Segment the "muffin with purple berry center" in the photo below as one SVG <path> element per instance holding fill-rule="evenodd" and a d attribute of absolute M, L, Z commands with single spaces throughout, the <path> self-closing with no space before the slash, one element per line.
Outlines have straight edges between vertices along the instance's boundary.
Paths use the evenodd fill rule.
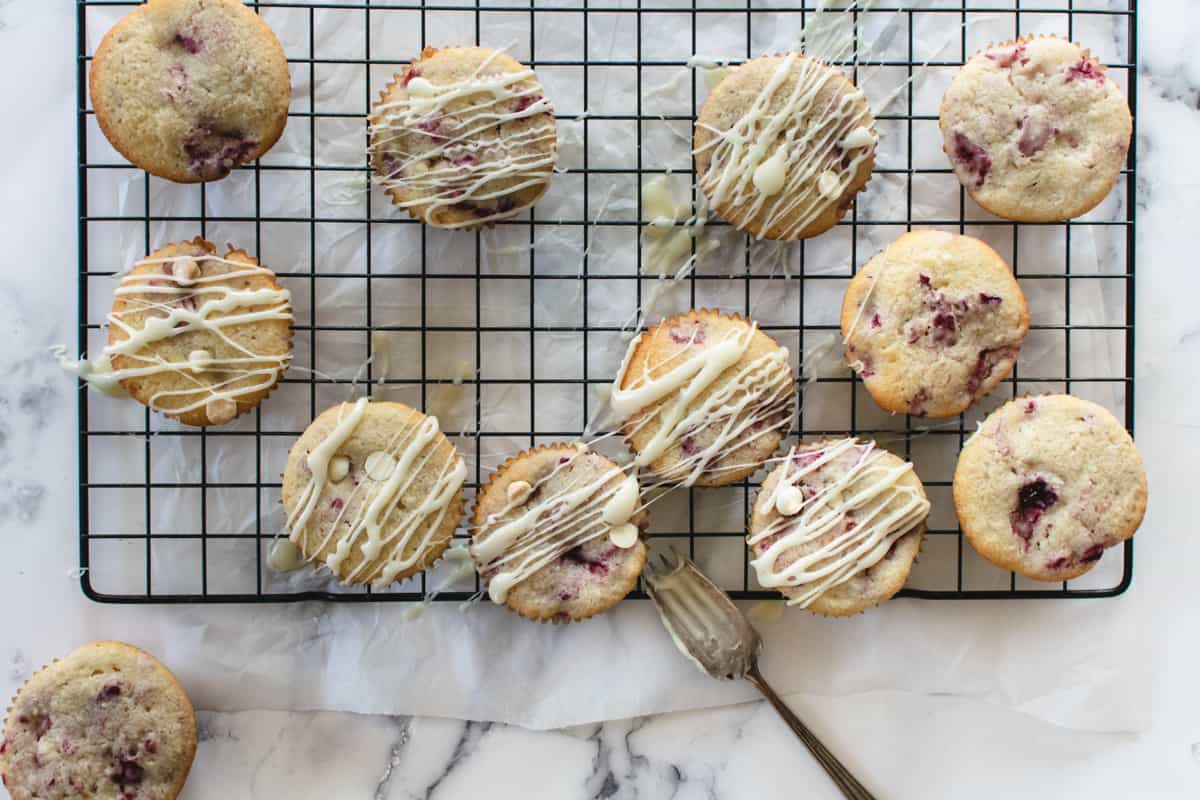
<path fill-rule="evenodd" d="M 546 192 L 556 161 L 557 133 L 554 109 L 533 71 L 504 52 L 478 47 L 456 47 L 441 49 L 427 48 L 383 90 L 370 115 L 370 153 L 376 180 L 395 205 L 431 225 L 446 228 L 479 228 L 516 215 L 529 208 Z"/>
<path fill-rule="evenodd" d="M 258 159 L 274 145 L 285 128 L 291 92 L 287 60 L 278 39 L 262 19 L 239 0 L 151 0 L 133 10 L 105 35 L 92 61 L 89 88 L 98 124 L 115 149 L 137 166 L 157 176 L 182 183 L 213 181 L 227 176 L 234 167 Z"/>
<path fill-rule="evenodd" d="M 473 515 L 471 552 L 491 599 L 532 620 L 562 622 L 583 620 L 611 608 L 632 590 L 645 563 L 648 548 L 640 535 L 648 523 L 636 476 L 583 445 L 552 445 L 525 451 L 504 463 L 479 493 Z"/>
<path fill-rule="evenodd" d="M 9 710 L 0 744 L 0 775 L 13 800 L 74 800 L 78 798 L 111 798 L 115 800 L 172 800 L 182 791 L 197 747 L 196 721 L 190 700 L 171 672 L 152 656 L 132 646 L 118 642 L 104 641 L 87 644 L 38 671 L 18 692 Z"/>
<path fill-rule="evenodd" d="M 1128 432 L 1111 413 L 1097 404 L 1066 394 L 1016 398 L 991 413 L 962 449 L 953 479 L 954 504 L 963 533 L 980 554 L 997 565 L 1037 580 L 1060 581 L 1078 577 L 1092 569 L 1106 549 L 1129 539 L 1140 525 L 1147 504 L 1147 481 L 1141 457 Z"/>
<path fill-rule="evenodd" d="M 944 149 L 961 183 L 978 204 L 995 215 L 1018 221 L 1037 222 L 1073 219 L 1096 207 L 1114 187 L 1126 158 L 1132 134 L 1132 116 L 1123 92 L 1088 51 L 1065 39 L 1047 36 L 1023 38 L 988 48 L 970 59 L 951 83 L 942 100 L 939 121 L 944 138 Z"/>
<path fill-rule="evenodd" d="M 915 231 L 904 234 L 860 269 L 848 285 L 841 312 L 841 329 L 845 344 L 845 357 L 876 402 L 886 411 L 935 418 L 956 416 L 994 388 L 1012 369 L 1030 325 L 1026 299 L 1006 262 L 990 247 L 975 238 L 936 231 Z"/>

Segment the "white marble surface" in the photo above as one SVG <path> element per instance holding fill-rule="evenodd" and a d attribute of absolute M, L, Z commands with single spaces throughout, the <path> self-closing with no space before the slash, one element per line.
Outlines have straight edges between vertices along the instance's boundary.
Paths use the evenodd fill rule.
<path fill-rule="evenodd" d="M 1139 543 L 1135 586 L 1120 602 L 1133 605 L 1147 633 L 1144 660 L 1149 672 L 1145 729 L 1135 734 L 1082 734 L 959 696 L 892 694 L 794 698 L 795 707 L 880 797 L 1200 797 L 1200 638 L 1195 635 L 1200 596 L 1194 589 L 1200 546 L 1186 499 L 1193 493 L 1187 459 L 1200 443 L 1189 374 L 1200 361 L 1200 317 L 1194 304 L 1200 277 L 1192 262 L 1200 242 L 1192 216 L 1200 191 L 1200 170 L 1193 144 L 1200 135 L 1200 69 L 1191 56 L 1200 10 L 1191 0 L 1142 0 L 1140 44 L 1137 431 L 1150 474 L 1152 505 Z M 202 743 L 186 798 L 450 798 L 487 793 L 492 797 L 603 798 L 836 797 L 834 790 L 766 705 L 757 703 L 551 732 L 435 719 L 246 710 L 201 713 Z M 70 389 L 43 356 L 50 343 L 75 340 L 74 5 L 62 0 L 0 0 L 0 107 L 5 111 L 0 130 L 0 225 L 6 246 L 0 278 L 0 480 L 0 663 L 6 692 L 38 664 L 64 650 L 64 630 L 105 637 L 122 610 L 73 600 L 70 619 L 37 617 L 38 597 L 76 591 L 67 579 L 75 530 L 74 404 Z M 63 562 L 61 587 L 29 564 Z M 1055 631 L 1046 631 L 1046 648 L 1054 647 Z"/>

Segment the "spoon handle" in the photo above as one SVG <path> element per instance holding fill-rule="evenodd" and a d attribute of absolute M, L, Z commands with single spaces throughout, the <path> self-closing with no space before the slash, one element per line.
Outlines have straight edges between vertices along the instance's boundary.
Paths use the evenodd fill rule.
<path fill-rule="evenodd" d="M 773 706 L 783 719 L 809 750 L 848 800 L 875 800 L 875 798 L 819 740 L 779 697 L 762 676 L 755 662 L 745 676 Z"/>

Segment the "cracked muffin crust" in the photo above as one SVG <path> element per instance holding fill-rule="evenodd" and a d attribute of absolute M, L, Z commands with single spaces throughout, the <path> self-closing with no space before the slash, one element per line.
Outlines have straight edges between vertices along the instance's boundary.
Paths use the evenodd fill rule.
<path fill-rule="evenodd" d="M 964 534 L 980 554 L 997 565 L 1037 580 L 1059 581 L 1077 577 L 1092 569 L 1105 549 L 1130 538 L 1141 524 L 1147 501 L 1147 483 L 1141 457 L 1130 436 L 1118 420 L 1102 406 L 1070 395 L 1061 394 L 1014 399 L 991 413 L 962 449 L 953 479 L 953 503 Z"/>
<path fill-rule="evenodd" d="M 133 10 L 105 35 L 92 61 L 89 88 L 99 126 L 115 149 L 137 166 L 157 176 L 184 184 L 222 179 L 236 166 L 259 158 L 273 146 L 285 128 L 291 91 L 287 60 L 278 39 L 263 20 L 239 0 L 151 0 Z"/>
<path fill-rule="evenodd" d="M 998 216 L 1024 222 L 1056 221 L 1078 217 L 1098 205 L 1114 187 L 1127 155 L 1132 132 L 1132 118 L 1125 95 L 1093 57 L 1078 45 L 1056 37 L 1024 38 L 989 48 L 972 57 L 952 81 L 942 100 L 939 122 L 944 138 L 944 149 L 961 183 L 980 206 Z"/>
<path fill-rule="evenodd" d="M 1007 263 L 985 243 L 971 237 L 936 231 L 916 231 L 904 234 L 860 269 L 848 285 L 841 312 L 841 331 L 845 341 L 845 357 L 879 406 L 887 411 L 937 419 L 958 415 L 994 388 L 1012 369 L 1030 325 L 1027 302 Z"/>
<path fill-rule="evenodd" d="M 9 710 L 0 744 L 0 773 L 13 800 L 80 800 L 173 800 L 183 788 L 197 747 L 196 723 L 192 706 L 182 687 L 167 668 L 150 655 L 130 645 L 111 641 L 90 642 L 40 670 L 18 691 Z"/>
<path fill-rule="evenodd" d="M 516 215 L 532 206 L 547 190 L 556 159 L 557 135 L 554 109 L 533 72 L 504 52 L 478 47 L 453 47 L 444 49 L 426 48 L 419 58 L 403 69 L 381 94 L 370 115 L 370 153 L 376 181 L 396 205 L 427 224 L 445 228 L 479 228 Z"/>

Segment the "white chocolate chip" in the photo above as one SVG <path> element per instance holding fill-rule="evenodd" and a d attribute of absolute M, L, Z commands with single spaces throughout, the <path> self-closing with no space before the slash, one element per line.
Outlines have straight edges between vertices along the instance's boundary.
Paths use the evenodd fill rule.
<path fill-rule="evenodd" d="M 804 496 L 800 489 L 790 484 L 785 484 L 777 490 L 775 506 L 778 513 L 784 516 L 792 516 L 798 513 L 804 505 Z"/>
<path fill-rule="evenodd" d="M 208 350 L 199 349 L 190 352 L 188 358 L 189 370 L 194 373 L 200 373 L 206 370 L 212 364 L 212 355 Z"/>
<path fill-rule="evenodd" d="M 818 177 L 818 190 L 821 195 L 825 197 L 832 197 L 837 193 L 839 186 L 839 180 L 837 174 L 831 170 L 826 170 Z"/>
<path fill-rule="evenodd" d="M 237 403 L 229 398 L 219 397 L 215 397 L 207 402 L 205 406 L 205 413 L 210 423 L 220 425 L 228 422 L 234 419 L 237 415 L 238 410 Z"/>
<path fill-rule="evenodd" d="M 519 505 L 523 503 L 532 494 L 532 486 L 527 482 L 518 480 L 509 484 L 507 488 L 507 496 L 510 504 Z"/>
<path fill-rule="evenodd" d="M 787 175 L 787 166 L 786 155 L 783 148 L 779 148 L 770 158 L 760 164 L 755 170 L 752 176 L 753 184 L 760 193 L 765 196 L 771 196 L 779 192 L 785 184 Z"/>
<path fill-rule="evenodd" d="M 437 92 L 437 88 L 429 81 L 422 77 L 413 77 L 408 82 L 405 87 L 410 95 L 418 97 L 429 97 L 433 95 Z"/>
<path fill-rule="evenodd" d="M 193 284 L 198 276 L 200 271 L 199 265 L 194 258 L 185 257 L 175 260 L 172 267 L 172 276 L 176 283 L 182 286 L 189 286 Z"/>
<path fill-rule="evenodd" d="M 612 543 L 616 546 L 625 549 L 633 547 L 638 542 L 638 528 L 633 524 L 628 522 L 611 528 L 609 537 Z"/>
<path fill-rule="evenodd" d="M 391 454 L 385 451 L 375 451 L 368 455 L 364 465 L 366 473 L 373 481 L 386 481 L 390 476 L 396 465 L 396 460 Z"/>
<path fill-rule="evenodd" d="M 346 456 L 339 455 L 334 457 L 329 461 L 328 474 L 328 478 L 330 482 L 337 483 L 345 479 L 349 472 L 350 462 Z"/>

